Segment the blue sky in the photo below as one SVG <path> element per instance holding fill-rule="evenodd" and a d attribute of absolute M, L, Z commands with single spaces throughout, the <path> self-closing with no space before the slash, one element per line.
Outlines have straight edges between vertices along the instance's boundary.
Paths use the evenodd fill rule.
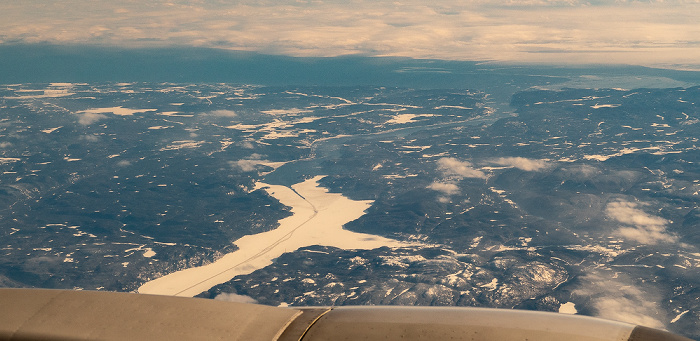
<path fill-rule="evenodd" d="M 471 1 L 441 0 L 422 1 L 344 0 L 250 0 L 234 1 L 208 0 L 190 1 L 24 0 L 0 2 L 0 43 L 45 42 L 64 44 L 94 44 L 112 46 L 191 46 L 253 51 L 294 56 L 334 56 L 352 54 L 459 60 L 491 60 L 511 62 L 580 63 L 621 63 L 697 69 L 700 61 L 700 0 L 638 1 L 620 1 L 536 0 L 514 1 L 475 0 Z"/>

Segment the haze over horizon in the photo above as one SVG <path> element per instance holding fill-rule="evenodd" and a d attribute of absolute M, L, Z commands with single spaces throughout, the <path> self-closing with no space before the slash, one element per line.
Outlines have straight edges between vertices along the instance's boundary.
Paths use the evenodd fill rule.
<path fill-rule="evenodd" d="M 460 2 L 437 0 L 426 4 L 420 1 L 305 1 L 301 0 L 267 1 L 246 0 L 233 2 L 209 0 L 187 1 L 112 2 L 101 0 L 87 2 L 71 0 L 58 2 L 29 1 L 0 3 L 0 44 L 35 43 L 129 47 L 152 47 L 185 46 L 240 50 L 291 56 L 331 57 L 354 54 L 368 56 L 392 56 L 427 59 L 490 61 L 524 63 L 583 64 L 628 64 L 681 69 L 700 69 L 700 27 L 697 23 L 700 16 L 700 1 L 682 0 L 667 1 L 555 0 L 502 1 L 482 0 Z"/>

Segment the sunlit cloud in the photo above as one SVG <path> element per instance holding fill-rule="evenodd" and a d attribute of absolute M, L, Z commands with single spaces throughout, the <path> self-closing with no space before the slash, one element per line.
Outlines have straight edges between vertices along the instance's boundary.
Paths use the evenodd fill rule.
<path fill-rule="evenodd" d="M 494 159 L 490 160 L 490 164 L 491 163 L 503 166 L 507 166 L 517 168 L 526 171 L 540 171 L 548 168 L 552 165 L 550 163 L 544 160 L 532 159 L 521 157 L 502 157 Z"/>
<path fill-rule="evenodd" d="M 450 183 L 443 183 L 435 182 L 431 184 L 430 184 L 427 188 L 443 193 L 446 195 L 453 195 L 461 193 L 459 188 L 456 184 Z"/>
<path fill-rule="evenodd" d="M 247 159 L 243 159 L 235 161 L 228 161 L 229 165 L 234 169 L 239 170 L 243 172 L 250 172 L 258 170 L 261 167 L 266 166 L 275 168 L 279 166 L 279 163 L 273 163 L 268 160 L 264 159 L 263 160 L 264 156 L 256 153 L 252 153 Z"/>
<path fill-rule="evenodd" d="M 254 304 L 258 303 L 256 300 L 249 296 L 236 294 L 234 293 L 220 293 L 213 299 L 215 300 L 231 302 L 246 303 L 250 303 Z"/>
<path fill-rule="evenodd" d="M 438 201 L 444 203 L 450 202 L 450 196 L 456 195 L 461 192 L 459 188 L 456 184 L 452 183 L 432 182 L 427 188 L 441 193 L 442 194 L 438 197 Z"/>
<path fill-rule="evenodd" d="M 584 164 L 576 165 L 564 167 L 561 168 L 561 172 L 568 178 L 583 179 L 590 179 L 595 176 L 602 174 L 602 171 L 595 167 L 590 165 Z"/>
<path fill-rule="evenodd" d="M 438 165 L 438 169 L 444 174 L 442 175 L 448 177 L 465 178 L 486 178 L 486 175 L 481 171 L 473 168 L 472 164 L 466 161 L 461 161 L 455 158 L 446 157 L 448 158 L 442 158 L 437 161 Z"/>
<path fill-rule="evenodd" d="M 241 148 L 248 149 L 253 149 L 255 148 L 254 144 L 250 141 L 243 141 L 239 144 Z"/>
<path fill-rule="evenodd" d="M 221 109 L 223 110 L 215 110 L 211 112 L 210 111 L 210 115 L 221 117 L 236 117 L 237 115 L 235 111 L 231 110 L 227 110 Z"/>
<path fill-rule="evenodd" d="M 442 203 L 447 203 L 451 201 L 450 197 L 461 193 L 460 187 L 455 183 L 465 178 L 471 178 L 484 179 L 488 176 L 480 170 L 474 168 L 470 162 L 458 160 L 459 159 L 448 157 L 437 160 L 437 168 L 443 179 L 435 181 L 426 187 L 427 188 L 439 192 L 438 201 Z"/>
<path fill-rule="evenodd" d="M 679 237 L 676 235 L 667 231 L 666 227 L 669 221 L 660 217 L 648 214 L 640 208 L 640 204 L 626 201 L 616 201 L 608 204 L 605 210 L 606 215 L 611 219 L 623 225 L 617 229 L 616 233 L 627 240 L 635 241 L 642 244 L 675 243 L 679 241 Z"/>
<path fill-rule="evenodd" d="M 700 1 L 607 1 L 548 0 L 502 1 L 489 0 L 462 2 L 439 0 L 428 2 L 413 0 L 397 2 L 360 0 L 350 1 L 223 1 L 187 2 L 173 1 L 125 2 L 67 0 L 59 2 L 0 2 L 0 42 L 18 42 L 83 43 L 134 46 L 181 45 L 246 50 L 302 56 L 335 56 L 347 54 L 464 60 L 482 60 L 579 63 L 604 62 L 652 64 L 696 64 L 700 57 L 700 26 L 696 24 Z"/>
<path fill-rule="evenodd" d="M 261 165 L 260 160 L 253 160 L 246 159 L 242 160 L 239 160 L 234 162 L 234 161 L 230 162 L 230 165 L 234 168 L 238 169 L 244 172 L 249 172 L 253 171 L 257 169 L 258 165 Z"/>
<path fill-rule="evenodd" d="M 107 118 L 107 116 L 102 114 L 96 113 L 82 113 L 84 114 L 79 114 L 79 116 L 78 123 L 82 125 L 90 125 L 97 122 L 102 119 Z"/>
<path fill-rule="evenodd" d="M 605 272 L 594 272 L 581 277 L 581 287 L 573 291 L 573 295 L 590 301 L 595 312 L 598 317 L 656 328 L 664 328 L 662 312 L 660 308 L 656 302 L 660 301 L 658 295 L 649 288 L 641 288 L 624 274 Z"/>

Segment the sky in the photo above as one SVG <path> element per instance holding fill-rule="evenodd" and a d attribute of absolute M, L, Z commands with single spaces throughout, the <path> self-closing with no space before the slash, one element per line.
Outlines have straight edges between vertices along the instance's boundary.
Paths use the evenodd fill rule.
<path fill-rule="evenodd" d="M 25 0 L 0 2 L 0 44 L 19 43 L 94 44 L 112 46 L 191 46 L 253 51 L 280 55 L 329 57 L 350 54 L 455 60 L 555 63 L 616 63 L 678 67 L 700 64 L 700 0 L 635 1 L 605 0 L 498 0 L 400 0 L 243 0 L 239 1 L 207 0 L 192 1 Z"/>

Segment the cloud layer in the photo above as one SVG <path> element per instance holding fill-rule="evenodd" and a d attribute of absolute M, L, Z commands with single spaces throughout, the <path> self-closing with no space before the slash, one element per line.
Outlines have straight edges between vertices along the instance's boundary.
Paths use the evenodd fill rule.
<path fill-rule="evenodd" d="M 697 23 L 700 1 L 527 0 L 521 1 L 478 0 L 461 2 L 444 0 L 422 1 L 355 0 L 351 1 L 326 0 L 234 1 L 167 1 L 129 2 L 64 0 L 60 1 L 0 1 L 0 42 L 34 42 L 81 43 L 135 46 L 172 45 L 199 46 L 247 50 L 302 56 L 334 56 L 348 54 L 465 60 L 485 60 L 576 63 L 615 62 L 647 64 L 696 64 L 700 57 L 700 27 Z"/>

